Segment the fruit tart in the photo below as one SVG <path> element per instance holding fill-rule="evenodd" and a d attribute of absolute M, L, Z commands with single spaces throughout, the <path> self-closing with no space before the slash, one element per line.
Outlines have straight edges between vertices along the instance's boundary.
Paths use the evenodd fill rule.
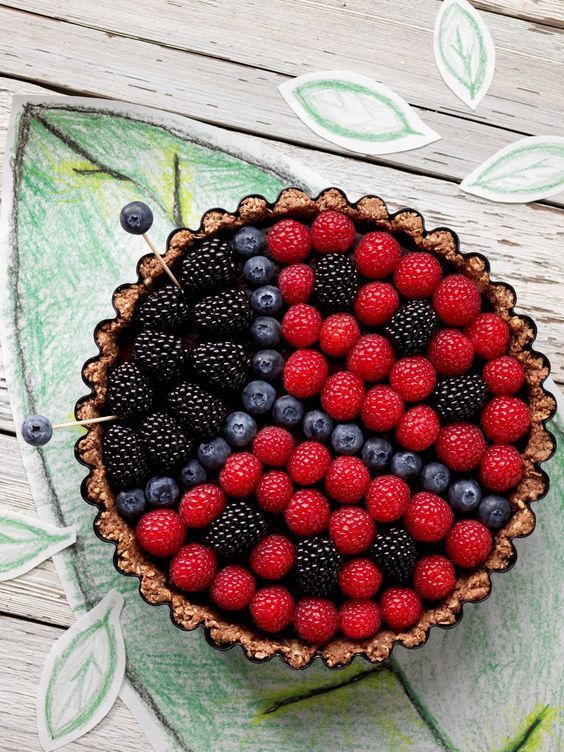
<path fill-rule="evenodd" d="M 516 558 L 511 539 L 531 533 L 535 519 L 529 504 L 545 495 L 549 481 L 539 465 L 553 453 L 554 439 L 544 426 L 555 410 L 554 398 L 542 388 L 549 371 L 548 359 L 531 349 L 536 331 L 531 319 L 514 313 L 515 294 L 508 285 L 490 281 L 488 261 L 478 254 L 461 254 L 455 233 L 445 228 L 426 230 L 422 216 L 409 208 L 391 215 L 381 198 L 367 195 L 354 204 L 333 187 L 312 198 L 296 188 L 284 190 L 273 205 L 259 195 L 243 198 L 236 212 L 207 211 L 198 230 L 179 229 L 170 234 L 164 259 L 180 286 L 176 286 L 152 255 L 138 265 L 138 282 L 119 287 L 114 295 L 115 318 L 98 324 L 94 335 L 100 353 L 84 365 L 83 376 L 92 391 L 76 405 L 77 418 L 117 417 L 91 426 L 77 444 L 77 455 L 90 471 L 83 484 L 83 497 L 100 508 L 94 527 L 101 537 L 116 544 L 117 570 L 140 578 L 140 594 L 151 604 L 169 604 L 173 623 L 189 631 L 202 624 L 209 643 L 223 649 L 239 643 L 249 659 L 260 661 L 279 655 L 291 667 L 302 668 L 320 655 L 329 667 L 345 667 L 357 653 L 375 663 L 386 659 L 396 642 L 412 648 L 426 641 L 430 627 L 456 625 L 464 603 L 482 600 L 491 591 L 490 572 L 507 570 Z M 122 221 L 143 232 L 144 208 L 125 208 Z"/>

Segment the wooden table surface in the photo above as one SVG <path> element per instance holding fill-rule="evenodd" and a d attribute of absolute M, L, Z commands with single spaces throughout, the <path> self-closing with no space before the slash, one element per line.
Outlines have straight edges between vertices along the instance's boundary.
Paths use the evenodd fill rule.
<path fill-rule="evenodd" d="M 524 135 L 564 134 L 564 0 L 472 0 L 483 12 L 497 48 L 497 65 L 492 88 L 475 113 L 463 107 L 432 68 L 432 28 L 440 2 L 433 0 L 263 0 L 136 0 L 99 0 L 96 4 L 77 0 L 27 0 L 0 3 L 0 157 L 3 153 L 12 95 L 50 92 L 107 97 L 169 110 L 261 139 L 328 178 L 328 182 L 382 195 L 393 206 L 417 206 L 431 221 L 455 226 L 465 244 L 490 256 L 494 274 L 514 284 L 522 307 L 535 317 L 539 326 L 539 348 L 551 357 L 555 381 L 564 383 L 564 361 L 561 344 L 564 315 L 564 194 L 529 206 L 513 206 L 468 200 L 456 184 L 496 150 Z M 368 74 L 392 87 L 423 114 L 425 121 L 442 135 L 442 139 L 421 150 L 366 159 L 350 154 L 312 134 L 291 112 L 276 89 L 286 78 L 321 69 L 347 69 Z M 50 561 L 20 578 L 0 585 L 0 749 L 6 752 L 39 751 L 35 722 L 35 693 L 47 651 L 74 618 Z M 24 513 L 36 514 L 20 458 L 0 356 L 0 504 Z M 71 751 L 150 750 L 149 743 L 120 700 L 101 725 L 85 737 L 67 747 Z"/>

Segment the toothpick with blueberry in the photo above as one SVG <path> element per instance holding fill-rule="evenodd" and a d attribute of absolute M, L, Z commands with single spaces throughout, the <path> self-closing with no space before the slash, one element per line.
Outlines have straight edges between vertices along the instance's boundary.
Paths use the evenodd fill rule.
<path fill-rule="evenodd" d="M 21 429 L 21 433 L 22 437 L 26 443 L 32 446 L 37 447 L 43 446 L 51 440 L 54 430 L 89 425 L 116 420 L 119 416 L 115 415 L 103 416 L 77 421 L 72 421 L 53 424 L 46 416 L 40 415 L 31 415 L 26 418 L 23 423 Z"/>

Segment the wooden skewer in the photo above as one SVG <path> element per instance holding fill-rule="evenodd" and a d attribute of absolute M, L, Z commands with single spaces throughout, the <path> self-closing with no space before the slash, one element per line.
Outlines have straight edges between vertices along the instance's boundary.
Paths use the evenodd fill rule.
<path fill-rule="evenodd" d="M 116 420 L 120 417 L 116 415 L 111 415 L 109 416 L 105 416 L 94 418 L 86 419 L 79 421 L 73 421 L 60 423 L 52 425 L 52 429 L 56 429 L 87 425 L 94 424 Z"/>
<path fill-rule="evenodd" d="M 161 265 L 163 269 L 167 274 L 174 284 L 180 289 L 181 285 L 167 265 L 156 247 L 147 233 L 143 233 L 142 236 Z"/>

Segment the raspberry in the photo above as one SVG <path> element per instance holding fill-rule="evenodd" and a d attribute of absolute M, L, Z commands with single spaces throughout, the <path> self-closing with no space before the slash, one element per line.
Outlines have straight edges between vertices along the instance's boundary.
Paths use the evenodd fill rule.
<path fill-rule="evenodd" d="M 456 565 L 463 568 L 472 568 L 484 562 L 490 553 L 492 542 L 491 533 L 485 525 L 475 520 L 461 520 L 455 524 L 446 539 L 446 552 L 451 561 Z"/>
<path fill-rule="evenodd" d="M 289 539 L 282 535 L 269 535 L 262 539 L 253 549 L 250 556 L 250 563 L 251 567 L 256 574 L 265 579 L 272 580 L 277 580 L 285 576 L 289 571 L 293 564 L 295 556 L 295 551 L 294 546 Z"/>
<path fill-rule="evenodd" d="M 388 523 L 398 520 L 406 511 L 410 500 L 410 489 L 405 481 L 393 475 L 384 475 L 374 479 L 370 484 L 366 497 L 366 505 L 369 513 L 377 522 Z"/>
<path fill-rule="evenodd" d="M 427 542 L 435 542 L 444 538 L 454 523 L 454 514 L 449 504 L 440 497 L 430 492 L 422 491 L 413 496 L 403 519 L 406 530 L 416 541 Z"/>
<path fill-rule="evenodd" d="M 407 402 L 417 402 L 426 399 L 434 389 L 436 382 L 436 372 L 428 359 L 422 356 L 415 355 L 402 358 L 393 365 L 390 374 L 390 387 Z"/>
<path fill-rule="evenodd" d="M 386 338 L 377 334 L 370 334 L 362 337 L 357 341 L 347 358 L 347 366 L 351 372 L 365 381 L 380 381 L 388 375 L 394 363 L 395 355 L 393 348 Z"/>
<path fill-rule="evenodd" d="M 294 609 L 294 601 L 290 593 L 286 588 L 279 586 L 271 586 L 260 589 L 256 592 L 250 604 L 250 612 L 254 622 L 263 631 L 269 633 L 274 633 L 279 632 L 285 628 L 292 622 Z"/>
<path fill-rule="evenodd" d="M 321 403 L 324 410 L 334 419 L 344 421 L 350 420 L 357 416 L 360 411 L 365 392 L 363 381 L 349 371 L 341 371 L 330 376 L 325 383 L 321 393 Z"/>
<path fill-rule="evenodd" d="M 381 615 L 384 622 L 393 630 L 400 631 L 407 629 L 415 624 L 420 618 L 422 611 L 422 605 L 419 597 L 412 589 L 395 587 L 396 588 L 390 588 L 383 593 L 380 602 Z"/>
<path fill-rule="evenodd" d="M 439 436 L 441 428 L 439 417 L 435 411 L 430 407 L 423 404 L 413 407 L 404 413 L 401 417 L 396 429 L 396 438 L 399 444 L 406 449 L 416 452 L 420 452 L 427 449 L 435 443 Z"/>
<path fill-rule="evenodd" d="M 404 410 L 402 398 L 389 387 L 382 385 L 376 385 L 369 390 L 366 395 L 361 410 L 361 417 L 364 424 L 368 429 L 379 432 L 391 430 L 398 422 Z"/>
<path fill-rule="evenodd" d="M 283 381 L 286 391 L 297 398 L 310 398 L 320 391 L 328 375 L 328 367 L 327 362 L 321 354 L 314 350 L 302 349 L 294 352 L 289 356 L 284 368 Z"/>
<path fill-rule="evenodd" d="M 310 298 L 313 291 L 315 276 L 312 268 L 307 264 L 294 264 L 281 270 L 278 279 L 278 285 L 284 302 L 289 305 L 296 305 L 302 303 L 306 303 Z"/>
<path fill-rule="evenodd" d="M 294 347 L 308 347 L 315 343 L 319 336 L 322 321 L 320 313 L 312 306 L 305 304 L 300 304 L 290 307 L 282 319 L 282 335 L 289 344 Z"/>
<path fill-rule="evenodd" d="M 348 597 L 358 599 L 370 598 L 375 595 L 381 586 L 383 579 L 382 574 L 376 565 L 368 558 L 357 558 L 349 561 L 341 568 L 338 578 L 339 586 L 343 594 Z"/>
<path fill-rule="evenodd" d="M 358 319 L 363 323 L 369 326 L 379 326 L 389 321 L 396 312 L 399 306 L 399 299 L 396 291 L 390 284 L 381 282 L 373 282 L 365 285 L 360 289 L 355 300 L 354 309 Z"/>
<path fill-rule="evenodd" d="M 319 338 L 319 342 L 321 350 L 331 357 L 341 357 L 347 354 L 355 344 L 360 335 L 360 331 L 357 321 L 351 314 L 343 313 L 338 313 L 330 316 L 322 323 Z"/>
<path fill-rule="evenodd" d="M 332 210 L 321 212 L 314 220 L 311 227 L 311 245 L 318 253 L 339 252 L 344 252 L 348 250 L 354 242 L 356 231 L 355 227 L 352 221 L 340 212 Z"/>
<path fill-rule="evenodd" d="M 309 643 L 324 643 L 332 638 L 338 627 L 338 615 L 336 607 L 330 600 L 318 597 L 306 597 L 299 600 L 296 606 L 294 614 L 294 623 L 296 631 L 301 639 Z"/>
<path fill-rule="evenodd" d="M 488 360 L 502 356 L 505 352 L 509 343 L 510 337 L 509 327 L 505 321 L 495 313 L 482 313 L 467 326 L 465 332 L 472 342 L 475 351 L 478 356 Z"/>
<path fill-rule="evenodd" d="M 283 512 L 293 495 L 294 489 L 291 479 L 285 472 L 279 471 L 271 471 L 262 476 L 256 489 L 256 496 L 259 507 L 265 511 L 272 513 L 276 513 Z"/>
<path fill-rule="evenodd" d="M 504 492 L 515 486 L 520 482 L 522 475 L 522 459 L 520 454 L 514 446 L 509 445 L 497 444 L 488 447 L 484 455 L 480 464 L 480 479 L 481 483 L 490 489 L 497 492 Z"/>
<path fill-rule="evenodd" d="M 446 277 L 440 282 L 433 295 L 433 307 L 443 322 L 450 326 L 465 326 L 480 313 L 481 302 L 479 290 L 471 280 L 460 274 L 454 274 Z"/>
<path fill-rule="evenodd" d="M 487 437 L 495 443 L 513 443 L 526 434 L 530 427 L 530 414 L 527 405 L 518 398 L 510 396 L 496 396 L 486 405 L 481 417 L 482 426 Z"/>
<path fill-rule="evenodd" d="M 136 528 L 136 536 L 140 547 L 148 553 L 159 558 L 167 558 L 175 555 L 183 545 L 185 537 L 185 526 L 180 517 L 176 512 L 170 509 L 156 509 L 145 514 L 139 522 Z"/>
<path fill-rule="evenodd" d="M 190 543 L 177 553 L 170 566 L 170 578 L 173 585 L 182 590 L 189 592 L 199 592 L 209 587 L 215 575 L 217 563 L 215 553 L 210 549 L 198 543 Z"/>
<path fill-rule="evenodd" d="M 329 497 L 341 503 L 352 503 L 360 501 L 367 489 L 370 481 L 369 471 L 359 458 L 351 456 L 342 456 L 333 460 L 325 477 L 325 488 Z"/>
<path fill-rule="evenodd" d="M 446 328 L 437 332 L 430 341 L 428 348 L 429 357 L 438 374 L 444 376 L 451 376 L 462 375 L 469 370 L 474 358 L 474 349 L 471 340 L 457 329 Z"/>
<path fill-rule="evenodd" d="M 179 513 L 182 520 L 186 526 L 193 528 L 202 528 L 207 526 L 222 512 L 225 507 L 226 501 L 223 491 L 216 485 L 209 483 L 205 483 L 197 486 L 186 492 L 182 497 L 179 508 Z"/>
<path fill-rule="evenodd" d="M 247 496 L 253 493 L 259 481 L 262 470 L 262 465 L 259 459 L 249 452 L 240 452 L 229 456 L 226 461 L 224 466 L 219 475 L 219 482 L 226 494 L 233 497 L 238 498 Z"/>
<path fill-rule="evenodd" d="M 306 226 L 294 219 L 283 219 L 275 224 L 268 233 L 267 238 L 267 243 L 270 254 L 276 261 L 286 264 L 291 264 L 302 261 L 309 255 L 311 245 L 309 229 Z"/>
<path fill-rule="evenodd" d="M 298 445 L 293 451 L 288 462 L 287 467 L 289 474 L 296 483 L 307 486 L 312 485 L 320 481 L 325 475 L 331 463 L 331 455 L 328 449 L 321 443 L 314 441 L 307 441 Z"/>
<path fill-rule="evenodd" d="M 380 627 L 381 619 L 379 607 L 374 601 L 366 600 L 350 600 L 343 603 L 339 611 L 339 626 L 340 630 L 345 637 L 355 640 L 363 640 L 374 636 Z"/>
<path fill-rule="evenodd" d="M 452 592 L 456 583 L 456 578 L 453 564 L 445 557 L 441 555 L 435 554 L 423 558 L 418 561 L 415 568 L 413 580 L 415 589 L 421 598 L 432 601 L 442 600 Z"/>
<path fill-rule="evenodd" d="M 329 521 L 330 508 L 326 498 L 319 491 L 312 489 L 303 489 L 296 492 L 292 497 L 284 512 L 285 521 L 290 531 L 299 536 L 308 536 L 315 535 L 325 529 Z"/>
<path fill-rule="evenodd" d="M 260 461 L 266 465 L 277 467 L 285 466 L 294 447 L 294 440 L 291 433 L 285 429 L 274 426 L 266 426 L 260 430 L 253 440 L 252 445 L 253 452 Z"/>
<path fill-rule="evenodd" d="M 459 422 L 443 427 L 436 443 L 436 449 L 439 460 L 456 472 L 465 472 L 478 466 L 486 448 L 486 442 L 480 429 L 476 426 L 468 423 Z"/>
<path fill-rule="evenodd" d="M 394 283 L 398 291 L 407 298 L 424 298 L 432 295 L 442 278 L 442 270 L 439 262 L 433 255 L 423 252 L 414 252 L 406 255 L 402 258 L 394 275 Z"/>
<path fill-rule="evenodd" d="M 376 533 L 376 529 L 373 520 L 366 510 L 357 506 L 345 506 L 332 512 L 329 522 L 329 535 L 339 552 L 343 554 L 356 554 L 366 551 L 372 543 Z"/>
<path fill-rule="evenodd" d="M 237 565 L 226 565 L 216 576 L 210 588 L 210 595 L 213 601 L 221 608 L 228 611 L 237 611 L 247 607 L 250 603 L 255 593 L 256 586 L 254 577 L 248 570 L 241 566 Z"/>
<path fill-rule="evenodd" d="M 514 358 L 510 356 L 502 356 L 487 363 L 483 370 L 483 377 L 492 393 L 496 395 L 512 395 L 519 391 L 523 386 L 525 379 L 524 371 L 520 363 Z"/>
<path fill-rule="evenodd" d="M 401 255 L 401 248 L 395 238 L 389 233 L 376 231 L 364 235 L 355 251 L 355 259 L 357 267 L 361 274 L 371 279 L 381 279 L 393 273 L 399 264 Z"/>

